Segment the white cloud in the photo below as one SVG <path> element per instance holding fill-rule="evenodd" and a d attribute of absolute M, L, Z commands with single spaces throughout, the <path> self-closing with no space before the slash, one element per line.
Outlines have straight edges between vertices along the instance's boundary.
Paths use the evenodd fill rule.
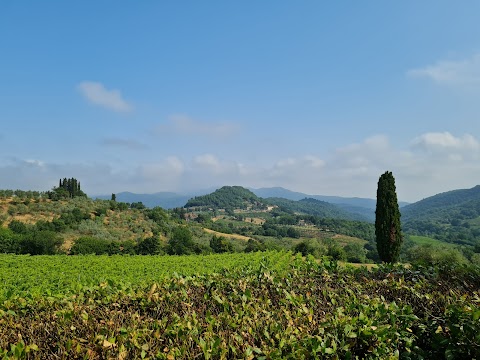
<path fill-rule="evenodd" d="M 41 168 L 45 166 L 45 163 L 43 161 L 39 160 L 31 159 L 27 159 L 26 161 L 25 159 L 25 164 L 26 164 L 30 165 L 34 167 L 38 167 Z"/>
<path fill-rule="evenodd" d="M 151 193 L 161 191 L 185 191 L 211 188 L 226 185 L 240 185 L 254 188 L 280 186 L 296 191 L 313 194 L 366 197 L 375 198 L 378 178 L 386 170 L 392 171 L 395 177 L 399 199 L 406 201 L 414 201 L 440 192 L 477 185 L 480 178 L 480 141 L 470 134 L 458 136 L 448 132 L 429 132 L 415 137 L 405 149 L 398 149 L 392 146 L 386 136 L 381 135 L 368 138 L 361 142 L 344 146 L 324 155 L 314 154 L 277 159 L 269 164 L 243 163 L 212 153 L 199 154 L 183 160 L 177 156 L 164 157 L 152 162 L 140 163 L 137 167 L 126 170 L 114 169 L 104 164 L 52 164 L 42 159 L 14 160 L 7 166 L 0 166 L 0 188 L 47 190 L 56 185 L 59 178 L 74 176 L 80 180 L 85 191 L 89 194 L 108 194 L 112 192 L 129 191 L 140 193 Z"/>
<path fill-rule="evenodd" d="M 433 132 L 429 133 L 423 134 L 415 138 L 412 142 L 412 147 L 428 151 L 470 151 L 476 152 L 480 150 L 480 145 L 479 141 L 469 134 L 466 134 L 461 137 L 456 137 L 448 132 Z"/>
<path fill-rule="evenodd" d="M 443 60 L 431 65 L 426 66 L 422 68 L 412 69 L 407 72 L 408 76 L 422 78 L 427 78 L 439 84 L 454 85 L 472 84 L 476 85 L 480 84 L 480 54 L 476 54 L 471 57 L 466 59 L 454 61 L 448 60 Z"/>
<path fill-rule="evenodd" d="M 111 110 L 118 112 L 127 112 L 132 110 L 132 105 L 125 100 L 122 96 L 121 91 L 114 89 L 110 90 L 106 89 L 104 85 L 99 82 L 85 81 L 80 83 L 77 87 L 80 92 L 87 100 L 93 104 L 98 105 Z"/>
<path fill-rule="evenodd" d="M 239 131 L 239 127 L 237 124 L 229 122 L 204 122 L 196 120 L 184 115 L 171 115 L 166 123 L 160 125 L 156 128 L 156 132 L 160 135 L 171 134 L 205 136 L 219 138 L 228 137 Z"/>

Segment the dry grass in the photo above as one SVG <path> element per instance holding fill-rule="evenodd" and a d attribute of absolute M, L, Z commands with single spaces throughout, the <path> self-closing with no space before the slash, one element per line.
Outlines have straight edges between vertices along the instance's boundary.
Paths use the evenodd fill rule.
<path fill-rule="evenodd" d="M 221 236 L 227 238 L 240 240 L 247 241 L 251 238 L 249 237 L 237 234 L 229 234 L 215 231 L 210 229 L 204 228 L 203 229 L 204 231 L 210 234 L 214 234 L 218 236 Z"/>

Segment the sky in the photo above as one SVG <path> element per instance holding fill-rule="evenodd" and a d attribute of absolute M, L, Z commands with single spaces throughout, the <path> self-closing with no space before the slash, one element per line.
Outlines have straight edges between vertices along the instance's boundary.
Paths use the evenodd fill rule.
<path fill-rule="evenodd" d="M 254 188 L 279 186 L 309 194 L 375 198 L 378 178 L 386 170 L 394 173 L 399 200 L 413 202 L 444 191 L 480 185 L 480 1 L 405 0 L 400 2 L 372 1 L 192 1 L 50 1 L 0 0 L 0 188 L 47 191 L 58 184 L 58 178 L 77 177 L 88 196 L 122 192 L 151 193 L 166 191 L 183 193 L 226 185 L 239 185 Z"/>

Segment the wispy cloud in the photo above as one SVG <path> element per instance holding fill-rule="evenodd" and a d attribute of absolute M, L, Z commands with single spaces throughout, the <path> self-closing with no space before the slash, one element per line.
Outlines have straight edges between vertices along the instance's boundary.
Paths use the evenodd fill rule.
<path fill-rule="evenodd" d="M 157 126 L 156 131 L 158 135 L 175 134 L 182 135 L 203 136 L 219 138 L 230 136 L 238 132 L 240 128 L 237 124 L 230 122 L 207 122 L 195 120 L 185 115 L 171 115 L 166 123 Z"/>
<path fill-rule="evenodd" d="M 139 150 L 146 149 L 149 147 L 148 146 L 142 143 L 135 140 L 130 139 L 116 138 L 106 138 L 101 141 L 101 145 L 108 147 L 123 148 L 133 150 Z"/>
<path fill-rule="evenodd" d="M 98 82 L 86 81 L 82 81 L 77 87 L 80 92 L 90 103 L 118 112 L 128 112 L 133 109 L 132 105 L 123 98 L 121 92 L 115 89 L 110 90 L 106 89 L 102 83 Z"/>
<path fill-rule="evenodd" d="M 407 72 L 407 76 L 422 78 L 427 78 L 439 84 L 452 85 L 480 85 L 480 54 L 476 54 L 468 58 L 461 60 L 443 60 L 439 61 L 434 64 L 423 67 L 422 68 L 412 69 Z"/>

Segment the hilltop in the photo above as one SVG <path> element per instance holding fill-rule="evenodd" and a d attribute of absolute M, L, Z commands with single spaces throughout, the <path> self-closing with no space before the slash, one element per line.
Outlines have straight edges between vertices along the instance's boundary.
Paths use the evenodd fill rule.
<path fill-rule="evenodd" d="M 243 210 L 256 209 L 266 209 L 266 205 L 264 201 L 249 190 L 240 186 L 224 186 L 212 193 L 205 195 L 195 197 L 187 201 L 185 208 L 201 208 L 224 209 L 239 209 Z"/>

